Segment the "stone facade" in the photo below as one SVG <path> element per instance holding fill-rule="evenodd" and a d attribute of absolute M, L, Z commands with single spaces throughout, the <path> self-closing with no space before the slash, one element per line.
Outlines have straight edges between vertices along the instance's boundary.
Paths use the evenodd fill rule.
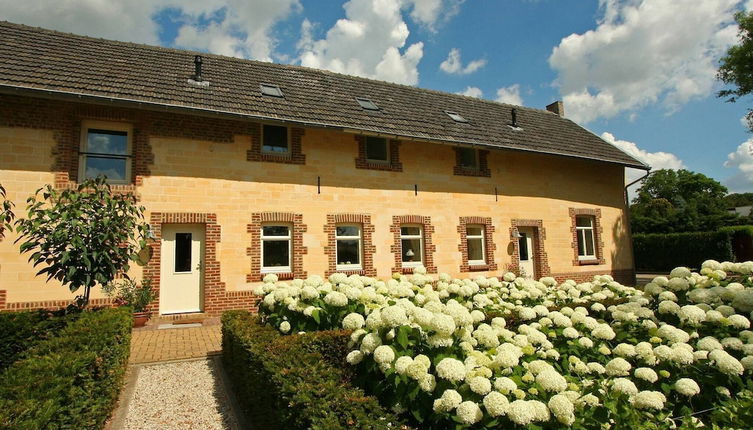
<path fill-rule="evenodd" d="M 255 306 L 250 290 L 259 279 L 258 226 L 274 214 L 293 225 L 294 276 L 332 273 L 332 227 L 340 221 L 363 224 L 364 274 L 388 278 L 393 271 L 411 271 L 400 268 L 399 225 L 403 223 L 423 224 L 427 267 L 430 273 L 446 272 L 454 276 L 469 276 L 463 254 L 463 222 L 486 224 L 489 266 L 472 274 L 500 276 L 508 269 L 517 269 L 517 244 L 511 233 L 518 225 L 535 227 L 538 275 L 585 280 L 596 274 L 611 274 L 626 283 L 633 277 L 623 190 L 625 173 L 620 165 L 516 151 L 491 151 L 483 154 L 480 177 L 459 173 L 453 146 L 391 139 L 391 167 L 378 169 L 364 164 L 360 137 L 338 130 L 290 127 L 291 157 L 270 159 L 259 152 L 261 123 L 3 95 L 0 99 L 0 180 L 22 216 L 25 199 L 46 183 L 68 188 L 77 182 L 81 121 L 88 120 L 124 122 L 133 126 L 132 183 L 115 187 L 122 192 L 136 192 L 156 233 L 162 224 L 189 221 L 205 226 L 207 262 L 203 291 L 205 312 L 215 314 L 224 309 Z M 37 276 L 25 256 L 19 254 L 12 231 L 0 244 L 0 311 L 62 306 L 73 298 L 66 288 Z M 579 265 L 573 260 L 574 214 L 593 214 L 597 220 L 598 261 L 593 265 Z M 145 267 L 133 267 L 131 277 L 159 277 L 159 239 L 153 243 L 153 258 Z M 108 300 L 95 290 L 94 303 L 106 304 Z"/>

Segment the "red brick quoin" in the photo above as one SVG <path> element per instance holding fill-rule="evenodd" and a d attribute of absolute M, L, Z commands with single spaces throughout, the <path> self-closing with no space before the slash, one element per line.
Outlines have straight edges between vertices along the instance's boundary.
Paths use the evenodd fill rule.
<path fill-rule="evenodd" d="M 307 231 L 307 226 L 302 223 L 302 214 L 275 212 L 252 213 L 252 222 L 247 225 L 247 230 L 252 236 L 251 247 L 247 248 L 247 255 L 251 257 L 251 273 L 247 275 L 247 282 L 257 282 L 262 280 L 264 275 L 261 272 L 261 226 L 266 223 L 280 223 L 292 225 L 292 264 L 292 273 L 276 273 L 279 280 L 297 278 L 302 279 L 307 277 L 307 272 L 303 270 L 303 257 L 307 252 L 307 248 L 303 244 L 303 233 Z"/>
<path fill-rule="evenodd" d="M 602 238 L 603 230 L 601 224 L 601 209 L 591 209 L 569 208 L 569 214 L 571 221 L 572 247 L 574 256 L 573 261 L 573 266 L 590 265 L 601 265 L 606 263 L 604 257 L 604 243 Z M 576 224 L 576 216 L 589 216 L 593 218 L 594 222 L 594 240 L 595 244 L 596 260 L 580 260 L 578 257 L 578 242 Z"/>
<path fill-rule="evenodd" d="M 542 220 L 522 219 L 515 219 L 511 220 L 510 237 L 514 245 L 514 249 L 511 258 L 510 270 L 520 271 L 520 263 L 519 244 L 518 240 L 513 237 L 513 232 L 520 227 L 534 227 L 533 249 L 534 257 L 534 277 L 538 279 L 550 275 L 550 268 L 548 264 L 548 257 L 544 246 L 544 242 L 546 238 L 546 234 Z"/>
<path fill-rule="evenodd" d="M 217 245 L 221 240 L 221 227 L 217 222 L 217 214 L 209 213 L 167 213 L 153 212 L 150 217 L 150 225 L 156 240 L 151 244 L 152 252 L 152 258 L 144 269 L 144 279 L 151 279 L 156 297 L 149 307 L 150 312 L 159 312 L 159 297 L 160 281 L 162 224 L 204 224 L 205 228 L 203 300 L 204 306 L 203 312 L 210 315 L 216 315 L 225 310 L 234 309 L 251 309 L 256 307 L 258 297 L 253 295 L 251 291 L 226 291 L 224 282 L 221 281 L 220 263 L 217 259 Z"/>
<path fill-rule="evenodd" d="M 393 216 L 393 221 L 389 231 L 393 233 L 394 241 L 390 248 L 394 255 L 395 260 L 395 265 L 392 269 L 393 273 L 402 273 L 406 274 L 414 272 L 412 267 L 406 268 L 402 268 L 400 231 L 400 227 L 405 224 L 421 225 L 423 227 L 424 265 L 428 273 L 437 273 L 437 269 L 434 263 L 433 257 L 436 247 L 433 243 L 432 238 L 435 229 L 431 222 L 431 216 L 407 215 L 402 216 Z"/>
<path fill-rule="evenodd" d="M 460 217 L 459 220 L 458 232 L 460 236 L 459 250 L 462 256 L 462 263 L 460 266 L 460 272 L 481 271 L 492 271 L 497 270 L 497 265 L 494 259 L 494 253 L 496 246 L 493 241 L 493 235 L 495 228 L 492 224 L 492 217 L 484 217 L 472 216 L 470 217 Z M 484 234 L 485 256 L 486 264 L 482 265 L 477 265 L 469 266 L 468 261 L 467 236 L 467 225 L 482 225 L 484 228 Z"/>
<path fill-rule="evenodd" d="M 328 269 L 325 273 L 325 278 L 334 273 L 356 274 L 364 276 L 375 277 L 376 273 L 373 263 L 373 258 L 376 248 L 372 242 L 372 236 L 374 232 L 374 227 L 371 223 L 371 216 L 367 214 L 327 214 L 327 223 L 324 227 L 324 231 L 327 235 L 327 244 L 324 248 L 324 252 L 328 257 Z M 339 224 L 360 224 L 362 227 L 362 255 L 361 270 L 354 270 L 344 271 L 336 269 L 336 226 Z"/>

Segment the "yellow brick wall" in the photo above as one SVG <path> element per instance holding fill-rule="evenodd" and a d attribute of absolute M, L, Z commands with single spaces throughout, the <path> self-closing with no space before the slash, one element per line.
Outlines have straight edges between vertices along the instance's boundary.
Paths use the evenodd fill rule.
<path fill-rule="evenodd" d="M 492 217 L 494 227 L 495 258 L 499 268 L 493 275 L 502 274 L 511 260 L 509 230 L 512 219 L 541 219 L 546 230 L 545 248 L 552 273 L 590 272 L 632 268 L 623 209 L 623 168 L 603 163 L 512 151 L 492 151 L 487 158 L 492 177 L 453 176 L 455 156 L 451 146 L 403 141 L 399 149 L 403 173 L 356 169 L 354 160 L 359 154 L 353 134 L 308 128 L 301 142 L 307 164 L 299 165 L 246 161 L 246 152 L 252 144 L 249 136 L 236 136 L 233 144 L 181 139 L 152 137 L 150 141 L 154 158 L 151 174 L 138 189 L 142 204 L 151 212 L 199 212 L 216 213 L 223 234 L 218 249 L 222 280 L 230 291 L 248 289 L 245 276 L 250 273 L 250 257 L 245 254 L 252 238 L 246 230 L 253 212 L 275 211 L 301 213 L 308 230 L 302 238 L 309 253 L 303 257 L 303 268 L 310 274 L 324 274 L 329 262 L 323 250 L 328 238 L 323 230 L 328 213 L 370 213 L 374 227 L 373 242 L 376 247 L 374 264 L 379 277 L 389 277 L 395 256 L 389 251 L 394 238 L 389 229 L 393 215 L 429 215 L 434 226 L 435 264 L 440 272 L 460 276 L 461 255 L 459 249 L 458 218 L 464 216 Z M 22 214 L 25 199 L 39 187 L 54 180 L 51 171 L 55 144 L 51 131 L 0 127 L 0 179 L 17 205 L 17 212 Z M 50 300 L 71 297 L 63 287 L 33 276 L 34 271 L 12 242 L 16 237 L 12 234 L 0 244 L 0 290 L 7 290 L 7 302 Z M 606 265 L 574 267 L 570 216 L 567 209 L 571 208 L 601 208 Z M 321 194 L 317 194 L 317 177 L 321 178 Z M 418 185 L 418 196 L 414 195 L 414 185 Z M 500 194 L 495 202 L 495 186 Z M 132 274 L 140 276 L 138 267 Z"/>

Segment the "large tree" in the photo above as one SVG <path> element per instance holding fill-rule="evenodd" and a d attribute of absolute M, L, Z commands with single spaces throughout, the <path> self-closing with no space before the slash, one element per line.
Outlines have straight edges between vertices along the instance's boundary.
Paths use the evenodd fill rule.
<path fill-rule="evenodd" d="M 644 180 L 631 206 L 631 224 L 633 233 L 664 233 L 715 230 L 722 226 L 741 223 L 740 216 L 729 213 L 725 199 L 728 190 L 717 181 L 702 174 L 685 170 L 676 170 L 663 169 L 654 172 Z"/>
<path fill-rule="evenodd" d="M 731 102 L 735 102 L 738 98 L 751 94 L 753 90 L 753 11 L 750 12 L 739 12 L 734 16 L 739 28 L 739 43 L 729 48 L 726 55 L 720 61 L 720 66 L 718 72 L 718 78 L 726 84 L 736 87 L 719 91 L 718 96 L 725 98 Z M 748 127 L 753 131 L 753 110 L 749 110 L 747 115 Z"/>

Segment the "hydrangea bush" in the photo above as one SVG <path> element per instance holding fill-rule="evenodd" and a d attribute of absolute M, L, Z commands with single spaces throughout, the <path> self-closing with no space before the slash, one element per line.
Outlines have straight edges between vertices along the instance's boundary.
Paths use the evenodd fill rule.
<path fill-rule="evenodd" d="M 265 321 L 285 333 L 342 328 L 352 331 L 347 362 L 356 367 L 362 383 L 394 411 L 411 415 L 421 428 L 516 428 L 608 428 L 615 424 L 645 428 L 694 428 L 709 420 L 714 406 L 733 398 L 744 389 L 753 369 L 753 331 L 749 330 L 753 301 L 753 262 L 733 263 L 708 260 L 697 274 L 686 268 L 675 268 L 668 277 L 658 277 L 641 289 L 621 285 L 605 274 L 581 285 L 571 280 L 558 284 L 554 278 L 524 279 L 509 273 L 499 278 L 453 279 L 444 273 L 433 279 L 420 267 L 411 276 L 397 275 L 387 281 L 353 275 L 334 274 L 326 281 L 318 276 L 281 283 L 271 274 L 255 292 L 263 296 L 259 311 Z"/>

